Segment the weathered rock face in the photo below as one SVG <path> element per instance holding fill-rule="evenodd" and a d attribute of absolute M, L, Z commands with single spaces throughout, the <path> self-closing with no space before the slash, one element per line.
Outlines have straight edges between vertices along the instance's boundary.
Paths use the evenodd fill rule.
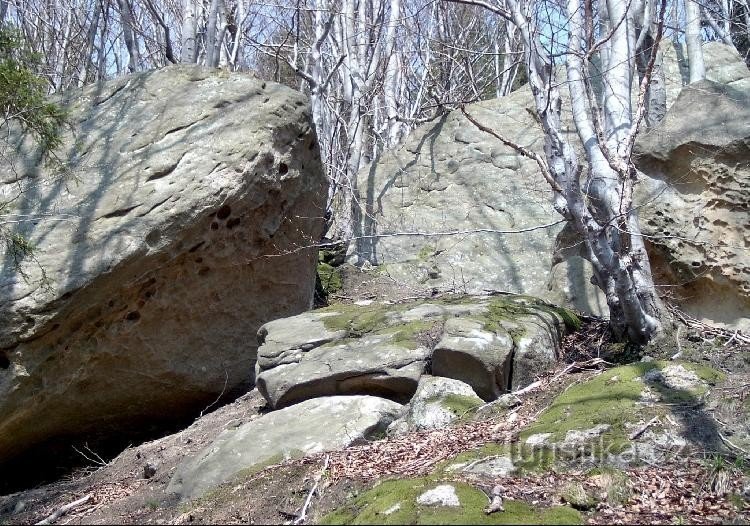
<path fill-rule="evenodd" d="M 514 231 L 553 224 L 549 227 L 514 234 L 480 233 L 425 238 L 420 236 L 363 238 L 356 248 L 358 255 L 374 263 L 385 265 L 389 276 L 411 288 L 449 290 L 479 294 L 488 289 L 527 294 L 558 304 L 571 304 L 586 312 L 603 313 L 607 304 L 588 283 L 590 272 L 580 258 L 564 263 L 550 273 L 555 239 L 562 226 L 550 203 L 550 191 L 535 162 L 520 156 L 512 149 L 474 126 L 459 112 L 452 112 L 415 130 L 400 150 L 384 153 L 379 160 L 361 171 L 359 181 L 360 200 L 363 205 L 361 233 L 365 235 L 405 232 L 440 232 L 482 229 Z M 530 111 L 534 104 L 527 89 L 522 89 L 501 100 L 486 101 L 471 105 L 467 110 L 474 118 L 528 148 L 542 151 L 543 137 Z"/>
<path fill-rule="evenodd" d="M 533 295 L 554 303 L 571 305 L 587 313 L 608 314 L 605 300 L 590 282 L 590 265 L 576 255 L 552 269 L 552 256 L 562 224 L 550 204 L 551 193 L 535 164 L 469 122 L 460 112 L 452 112 L 414 131 L 401 149 L 387 153 L 360 173 L 359 190 L 362 209 L 361 231 L 362 235 L 416 232 L 463 232 L 459 235 L 424 237 L 416 235 L 363 238 L 355 248 L 355 255 L 384 267 L 389 276 L 410 288 L 480 292 L 489 288 Z M 658 235 L 664 231 L 694 234 L 701 227 L 701 241 L 720 242 L 726 231 L 733 232 L 724 243 L 746 251 L 747 207 L 737 195 L 746 185 L 744 147 L 736 141 L 747 135 L 726 135 L 715 149 L 693 148 L 687 156 L 688 144 L 704 144 L 692 137 L 700 132 L 695 120 L 695 107 L 705 108 L 701 115 L 721 109 L 706 99 L 696 106 L 678 102 L 665 122 L 652 133 L 661 136 L 665 125 L 676 134 L 654 154 L 664 166 L 645 162 L 652 140 L 642 140 L 642 167 L 651 178 L 649 189 L 664 190 L 668 170 L 677 178 L 679 170 L 714 171 L 700 183 L 693 182 L 702 176 L 690 176 L 691 185 L 669 190 L 681 199 L 666 198 L 664 206 L 679 227 L 665 228 L 653 217 L 662 205 L 643 210 L 642 227 L 646 235 Z M 667 278 L 672 260 L 683 259 L 692 265 L 689 252 L 698 256 L 696 268 L 700 273 L 712 268 L 711 287 L 687 285 L 677 302 L 703 317 L 736 326 L 747 314 L 740 299 L 698 310 L 692 309 L 688 296 L 713 294 L 718 297 L 739 283 L 737 276 L 748 276 L 744 259 L 725 246 L 711 252 L 686 243 L 685 255 L 676 256 L 662 237 L 652 239 L 652 255 L 668 260 L 657 277 L 667 286 L 684 283 L 678 278 Z M 526 86 L 503 99 L 480 102 L 466 108 L 475 119 L 518 144 L 543 154 L 543 135 L 532 115 L 534 103 Z M 750 72 L 736 52 L 721 43 L 705 45 L 707 77 L 745 95 L 750 91 Z M 665 47 L 668 105 L 673 104 L 683 83 L 679 50 L 673 46 Z M 715 122 L 731 121 L 746 126 L 746 98 L 739 98 L 735 106 L 745 104 L 742 112 L 722 114 Z M 696 227 L 692 223 L 705 207 L 716 209 Z M 570 123 L 566 135 L 574 145 L 579 142 Z M 731 189 L 730 198 L 715 195 Z M 696 187 L 714 187 L 707 193 Z M 680 128 L 671 122 L 685 123 Z"/>
<path fill-rule="evenodd" d="M 315 397 L 337 395 L 377 395 L 404 403 L 414 396 L 423 373 L 431 368 L 432 374 L 465 382 L 484 400 L 493 400 L 511 387 L 520 388 L 533 381 L 536 376 L 555 366 L 561 336 L 565 331 L 566 323 L 575 325 L 577 321 L 572 314 L 529 297 L 510 296 L 484 297 L 456 297 L 431 301 L 414 301 L 397 304 L 375 303 L 367 306 L 338 305 L 265 324 L 259 331 L 260 346 L 256 368 L 257 388 L 275 409 Z"/>
<path fill-rule="evenodd" d="M 514 341 L 506 329 L 499 327 L 494 330 L 483 330 L 484 324 L 477 320 L 454 318 L 446 322 L 443 337 L 437 345 L 433 357 L 433 372 L 438 375 L 459 379 L 475 387 L 477 393 L 485 400 L 494 400 L 510 386 L 510 371 L 513 357 Z"/>
<path fill-rule="evenodd" d="M 392 401 L 370 396 L 335 396 L 314 399 L 265 415 L 258 419 L 233 429 L 224 431 L 215 441 L 199 454 L 184 461 L 178 468 L 167 490 L 184 498 L 198 497 L 207 490 L 232 478 L 242 472 L 261 469 L 267 465 L 324 451 L 340 449 L 384 431 L 390 422 L 399 416 L 403 406 Z"/>
<path fill-rule="evenodd" d="M 46 439 L 72 434 L 121 430 L 137 421 L 181 417 L 252 381 L 258 326 L 271 319 L 296 314 L 310 307 L 315 279 L 315 252 L 302 248 L 321 235 L 326 183 L 304 96 L 283 87 L 238 74 L 212 73 L 189 67 L 174 67 L 124 78 L 77 92 L 69 102 L 71 128 L 61 155 L 73 173 L 64 178 L 35 163 L 35 155 L 21 144 L 17 173 L 0 173 L 0 202 L 14 199 L 10 213 L 35 218 L 19 224 L 18 232 L 36 247 L 33 258 L 18 259 L 3 245 L 0 251 L 0 462 Z"/>
<path fill-rule="evenodd" d="M 641 210 L 641 221 L 646 232 L 655 237 L 650 240 L 653 265 L 660 285 L 668 285 L 683 308 L 692 315 L 735 327 L 750 328 L 750 156 L 750 73 L 742 89 L 735 88 L 740 82 L 722 84 L 706 81 L 688 86 L 682 91 L 664 120 L 655 128 L 640 136 L 636 146 L 637 163 L 651 176 L 640 189 L 640 201 L 646 204 Z"/>

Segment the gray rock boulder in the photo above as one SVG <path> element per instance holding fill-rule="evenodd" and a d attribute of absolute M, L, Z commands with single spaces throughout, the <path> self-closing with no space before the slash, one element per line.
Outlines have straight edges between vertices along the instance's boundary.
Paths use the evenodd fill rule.
<path fill-rule="evenodd" d="M 399 304 L 339 305 L 267 323 L 259 331 L 260 346 L 256 366 L 256 386 L 274 409 L 319 396 L 364 394 L 381 396 L 400 402 L 408 402 L 415 393 L 421 376 L 430 362 L 433 375 L 462 381 L 484 400 L 493 400 L 512 386 L 523 387 L 554 366 L 561 336 L 566 330 L 561 310 L 529 297 L 507 296 L 459 297 L 430 301 L 413 301 Z M 520 371 L 517 379 L 511 379 L 511 367 Z"/>
<path fill-rule="evenodd" d="M 513 372 L 510 387 L 513 391 L 520 389 L 534 382 L 540 371 L 552 370 L 556 365 L 561 344 L 561 337 L 564 332 L 563 323 L 559 316 L 551 312 L 539 311 L 534 316 L 523 317 L 515 330 L 515 344 L 513 358 Z"/>
<path fill-rule="evenodd" d="M 362 441 L 382 432 L 402 411 L 402 405 L 381 398 L 368 396 L 334 396 L 309 400 L 265 415 L 258 419 L 233 429 L 226 430 L 210 445 L 196 456 L 185 460 L 177 469 L 166 492 L 179 494 L 182 499 L 197 498 L 208 490 L 243 474 L 248 474 L 284 460 L 341 448 Z"/>
<path fill-rule="evenodd" d="M 501 327 L 491 331 L 483 329 L 484 323 L 471 319 L 452 318 L 446 322 L 443 336 L 433 352 L 432 370 L 434 374 L 457 379 L 472 386 L 478 395 L 487 401 L 495 399 L 506 390 L 510 384 L 510 370 L 513 359 L 514 341 L 505 329 Z"/>
<path fill-rule="evenodd" d="M 257 378 L 258 389 L 274 408 L 284 407 L 309 398 L 339 394 L 373 394 L 406 402 L 414 392 L 429 355 L 429 350 L 423 346 L 412 349 L 393 343 L 391 335 L 368 335 L 358 339 L 341 343 L 330 344 L 300 352 L 296 362 L 284 363 L 262 371 Z"/>
<path fill-rule="evenodd" d="M 384 152 L 378 160 L 359 173 L 359 185 L 362 208 L 360 232 L 364 236 L 353 249 L 355 256 L 383 266 L 390 277 L 409 289 L 482 293 L 489 289 L 532 295 L 557 304 L 570 304 L 586 312 L 599 314 L 606 311 L 606 303 L 589 284 L 590 272 L 581 258 L 574 258 L 550 271 L 555 240 L 562 226 L 550 203 L 550 191 L 535 162 L 518 155 L 514 150 L 477 128 L 457 110 L 414 130 L 400 149 Z M 492 127 L 523 146 L 542 151 L 543 137 L 530 111 L 534 104 L 526 88 L 499 100 L 484 101 L 468 107 L 469 113 L 480 122 Z M 368 235 L 401 232 L 449 232 L 476 229 L 497 230 L 468 235 L 436 237 L 402 236 L 373 238 Z M 515 234 L 501 233 L 543 226 L 547 227 Z"/>
<path fill-rule="evenodd" d="M 19 223 L 12 233 L 23 236 L 36 248 L 31 258 L 0 246 L 0 462 L 44 441 L 97 432 L 100 436 L 123 433 L 146 422 L 165 422 L 196 413 L 222 394 L 229 395 L 252 384 L 258 327 L 269 320 L 302 312 L 311 306 L 315 278 L 316 250 L 297 250 L 319 239 L 327 187 L 305 97 L 289 89 L 244 75 L 179 66 L 127 77 L 72 92 L 67 103 L 71 124 L 59 154 L 71 172 L 61 175 L 42 164 L 26 142 L 18 145 L 19 158 L 14 168 L 0 173 L 0 203 L 12 202 L 8 213 L 33 219 Z"/>
<path fill-rule="evenodd" d="M 750 84 L 738 90 L 739 81 L 726 84 L 705 81 L 688 86 L 683 90 L 662 122 L 647 133 L 641 135 L 636 145 L 637 162 L 642 169 L 652 176 L 641 184 L 639 200 L 648 204 L 641 209 L 641 220 L 644 230 L 650 234 L 652 264 L 658 283 L 668 286 L 682 308 L 699 319 L 745 329 L 750 327 L 750 239 Z"/>
<path fill-rule="evenodd" d="M 410 403 L 409 409 L 404 418 L 409 430 L 420 430 L 441 428 L 462 417 L 483 404 L 483 400 L 477 396 L 471 386 L 460 381 L 448 378 L 426 375 L 421 377 L 416 391 Z"/>

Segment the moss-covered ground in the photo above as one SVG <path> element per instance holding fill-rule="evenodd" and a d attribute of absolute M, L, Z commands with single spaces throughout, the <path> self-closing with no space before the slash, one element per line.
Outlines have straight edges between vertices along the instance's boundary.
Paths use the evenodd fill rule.
<path fill-rule="evenodd" d="M 451 483 L 455 488 L 460 503 L 458 507 L 436 506 L 424 506 L 417 504 L 417 498 L 423 493 L 437 486 L 438 482 L 431 478 L 387 480 L 365 492 L 349 503 L 322 518 L 321 524 L 521 524 L 582 524 L 582 516 L 575 510 L 566 506 L 555 506 L 547 508 L 533 507 L 523 502 L 508 500 L 504 502 L 505 511 L 487 515 L 483 510 L 488 506 L 488 498 L 482 491 L 464 483 Z"/>

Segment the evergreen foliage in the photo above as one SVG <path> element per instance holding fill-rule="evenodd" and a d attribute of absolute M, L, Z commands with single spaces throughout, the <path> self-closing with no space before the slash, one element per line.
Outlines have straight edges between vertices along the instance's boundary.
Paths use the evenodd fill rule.
<path fill-rule="evenodd" d="M 42 57 L 27 50 L 18 31 L 10 26 L 1 26 L 0 31 L 0 109 L 2 116 L 0 123 L 0 140 L 6 142 L 6 152 L 0 158 L 0 162 L 8 164 L 13 163 L 12 155 L 16 153 L 9 142 L 20 133 L 22 139 L 29 135 L 38 146 L 43 160 L 60 164 L 54 156 L 54 150 L 61 145 L 61 128 L 65 120 L 65 112 L 57 105 L 47 100 L 45 80 L 37 73 Z M 12 229 L 18 222 L 8 216 L 14 198 L 9 201 L 0 201 L 0 238 L 7 248 L 6 255 L 12 258 L 14 266 L 20 272 L 20 264 L 25 257 L 33 256 L 34 247 L 24 236 Z"/>

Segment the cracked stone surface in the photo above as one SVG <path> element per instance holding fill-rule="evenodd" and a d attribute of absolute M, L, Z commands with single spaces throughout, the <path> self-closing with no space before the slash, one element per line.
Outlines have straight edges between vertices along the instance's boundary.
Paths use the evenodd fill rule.
<path fill-rule="evenodd" d="M 18 269 L 4 242 L 0 250 L 0 463 L 32 446 L 78 434 L 116 434 L 151 421 L 161 423 L 195 414 L 222 394 L 229 395 L 252 385 L 258 327 L 272 319 L 298 314 L 311 306 L 315 278 L 316 252 L 297 249 L 319 239 L 323 226 L 322 217 L 327 187 L 305 97 L 287 88 L 242 74 L 217 73 L 186 66 L 175 66 L 73 91 L 69 106 L 71 127 L 65 133 L 61 157 L 70 164 L 71 174 L 62 178 L 40 164 L 29 144 L 18 144 L 19 159 L 14 169 L 0 173 L 0 203 L 16 198 L 9 213 L 38 215 L 54 209 L 54 219 L 20 223 L 17 231 L 36 247 L 34 259 L 25 258 Z"/>
<path fill-rule="evenodd" d="M 494 400 L 507 389 L 510 383 L 510 371 L 513 358 L 514 341 L 506 330 L 501 328 L 496 331 L 484 330 L 481 322 L 472 319 L 452 318 L 446 321 L 443 336 L 435 348 L 432 359 L 433 374 L 456 379 L 471 385 L 477 394 L 486 401 Z"/>
<path fill-rule="evenodd" d="M 434 379 L 424 385 L 431 393 L 422 398 L 444 398 L 449 395 L 462 396 L 489 401 L 494 400 L 511 388 L 524 387 L 540 374 L 555 366 L 561 336 L 565 330 L 560 316 L 535 306 L 528 297 L 516 300 L 534 313 L 494 322 L 491 330 L 485 328 L 491 300 L 486 297 L 465 297 L 461 302 L 444 304 L 428 301 L 414 301 L 403 304 L 379 304 L 336 306 L 266 323 L 259 331 L 260 346 L 256 364 L 256 381 L 259 391 L 274 409 L 319 396 L 365 394 L 381 396 L 404 403 L 411 400 L 429 361 Z M 444 407 L 441 413 L 434 403 L 431 409 L 414 406 L 425 426 L 430 418 L 451 419 L 450 408 Z M 431 334 L 432 342 L 418 338 L 420 330 Z M 411 422 L 406 426 L 393 427 L 402 431 L 415 423 Z M 509 331 L 516 335 L 516 342 Z"/>
<path fill-rule="evenodd" d="M 223 431 L 212 444 L 196 455 L 183 461 L 178 467 L 167 489 L 171 493 L 178 493 L 182 499 L 196 498 L 211 488 L 229 480 L 240 472 L 256 469 L 288 459 L 341 448 L 366 440 L 383 431 L 402 410 L 401 404 L 373 396 L 334 396 L 313 399 L 270 413 L 236 428 Z"/>
<path fill-rule="evenodd" d="M 269 323 L 262 327 L 260 333 L 264 341 L 258 352 L 256 386 L 273 408 L 283 407 L 308 399 L 321 396 L 356 394 L 372 394 L 403 402 L 407 402 L 415 392 L 419 379 L 423 373 L 430 350 L 425 347 L 408 348 L 394 341 L 394 334 L 366 334 L 360 338 L 340 340 L 347 335 L 346 331 L 327 331 L 320 320 L 326 315 L 313 312 Z"/>

